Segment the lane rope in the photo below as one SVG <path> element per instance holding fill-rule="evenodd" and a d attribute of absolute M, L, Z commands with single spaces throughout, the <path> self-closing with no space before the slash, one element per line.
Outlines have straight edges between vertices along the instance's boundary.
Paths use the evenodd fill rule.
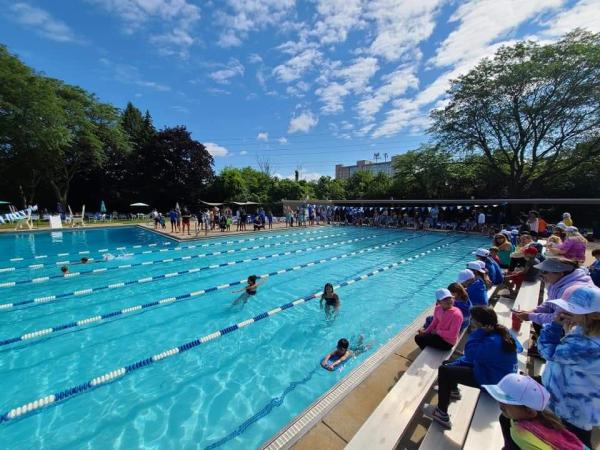
<path fill-rule="evenodd" d="M 306 249 L 300 249 L 293 251 L 282 252 L 277 254 L 244 259 L 236 261 L 227 262 L 175 272 L 140 278 L 135 280 L 131 280 L 90 288 L 86 288 L 68 292 L 29 299 L 11 303 L 0 304 L 0 311 L 6 311 L 26 305 L 37 306 L 58 300 L 73 297 L 79 297 L 96 293 L 107 290 L 114 290 L 137 284 L 142 284 L 175 277 L 199 272 L 205 270 L 256 261 L 275 257 L 299 254 L 330 247 L 341 242 L 328 244 L 323 246 L 310 247 Z M 342 243 L 358 242 L 380 236 L 381 235 L 377 234 L 354 239 L 346 241 L 342 241 Z M 405 238 L 407 240 L 412 238 Z"/>
<path fill-rule="evenodd" d="M 143 304 L 140 304 L 81 319 L 58 325 L 28 332 L 20 336 L 5 339 L 0 341 L 0 346 L 4 346 L 23 341 L 28 341 L 62 331 L 67 330 L 71 330 L 91 324 L 95 325 L 99 323 L 113 318 L 119 316 L 136 313 L 151 308 L 191 299 L 205 294 L 245 283 L 245 279 L 233 282 L 211 287 L 203 290 L 182 294 L 178 296 L 165 298 Z M 258 277 L 262 279 L 317 265 L 336 260 L 401 244 L 411 239 L 407 238 L 402 240 L 389 242 L 372 247 L 368 247 L 364 249 L 324 259 L 314 261 L 262 275 Z M 315 248 L 326 248 L 340 243 L 333 243 L 328 245 Z"/>
<path fill-rule="evenodd" d="M 138 370 L 192 349 L 262 320 L 321 296 L 323 291 L 319 291 L 291 302 L 284 304 L 269 311 L 264 312 L 256 316 L 172 348 L 125 366 L 108 372 L 83 383 L 40 398 L 12 409 L 0 416 L 0 423 L 7 422 L 40 409 L 71 398 L 82 393 L 89 391 L 105 384 L 113 382 Z M 334 286 L 335 290 L 364 280 L 378 274 L 408 263 L 466 238 L 461 238 L 452 242 L 441 245 L 415 255 L 381 267 L 345 281 Z M 267 277 L 271 274 L 266 274 L 260 277 Z"/>
<path fill-rule="evenodd" d="M 163 248 L 156 250 L 139 252 L 127 253 L 127 255 L 145 254 L 161 252 L 165 252 L 171 250 L 179 250 L 191 248 L 201 248 L 222 245 L 230 245 L 238 243 L 279 238 L 280 237 L 322 233 L 327 230 L 315 230 L 310 231 L 295 233 L 256 237 L 237 240 L 213 242 L 204 244 L 182 245 L 172 248 Z M 87 256 L 93 252 L 89 250 L 72 253 L 59 253 L 54 256 L 50 255 L 39 255 L 28 258 L 12 258 L 8 260 L 11 262 L 23 261 L 30 260 L 38 260 L 56 257 L 75 256 Z M 122 251 L 128 248 L 137 249 L 148 247 L 171 246 L 172 242 L 168 241 L 161 244 L 156 243 L 145 245 L 135 245 L 130 247 L 124 246 L 111 249 L 106 248 L 95 251 L 100 254 L 106 253 L 112 251 Z M 21 266 L 19 267 L 14 267 L 0 268 L 0 272 L 4 272 L 9 271 L 26 268 L 34 268 L 29 266 Z M 55 262 L 55 265 L 79 262 L 79 260 L 73 261 L 66 260 Z M 39 263 L 32 266 L 39 269 Z M 89 261 L 94 261 L 94 257 L 89 257 Z"/>
<path fill-rule="evenodd" d="M 288 245 L 305 242 L 309 242 L 334 237 L 338 237 L 349 233 L 340 233 L 302 239 L 252 246 L 193 255 L 189 255 L 178 257 L 132 263 L 109 267 L 76 272 L 70 272 L 66 274 L 61 274 L 7 282 L 0 283 L 0 288 L 7 288 L 27 284 L 37 284 L 56 279 L 69 279 L 84 275 L 103 273 L 110 271 L 126 269 L 142 266 L 154 265 L 160 263 L 169 263 L 177 261 L 188 260 L 212 256 L 235 253 L 237 252 Z M 383 233 L 378 234 L 383 236 Z"/>

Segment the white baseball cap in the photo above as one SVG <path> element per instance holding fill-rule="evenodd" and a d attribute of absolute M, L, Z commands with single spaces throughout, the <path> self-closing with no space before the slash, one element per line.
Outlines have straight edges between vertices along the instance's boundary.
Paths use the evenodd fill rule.
<path fill-rule="evenodd" d="M 484 257 L 488 257 L 490 253 L 489 250 L 488 250 L 484 248 L 478 248 L 473 254 L 477 256 Z"/>
<path fill-rule="evenodd" d="M 556 226 L 556 228 L 558 228 L 564 231 L 567 229 L 566 223 L 565 225 L 564 222 L 559 222 Z"/>
<path fill-rule="evenodd" d="M 447 289 L 443 288 L 439 289 L 438 288 L 435 292 L 436 300 L 439 301 L 449 297 L 453 297 L 452 293 Z"/>
<path fill-rule="evenodd" d="M 482 261 L 472 261 L 468 263 L 467 264 L 467 268 L 471 270 L 475 270 L 480 272 L 485 273 L 485 263 Z"/>
<path fill-rule="evenodd" d="M 593 287 L 582 287 L 584 288 L 579 288 L 574 291 L 567 300 L 560 299 L 548 300 L 549 303 L 552 303 L 560 307 L 561 309 L 573 314 L 580 315 L 592 313 L 596 312 L 600 312 L 600 289 Z"/>
<path fill-rule="evenodd" d="M 463 283 L 470 280 L 474 279 L 475 277 L 474 273 L 470 270 L 466 269 L 461 271 L 460 271 L 458 275 L 457 282 L 462 284 Z"/>
<path fill-rule="evenodd" d="M 481 385 L 495 400 L 501 403 L 512 405 L 520 405 L 525 406 L 536 411 L 542 411 L 546 408 L 550 398 L 550 395 L 546 388 L 528 376 L 512 373 L 507 375 L 496 385 Z"/>

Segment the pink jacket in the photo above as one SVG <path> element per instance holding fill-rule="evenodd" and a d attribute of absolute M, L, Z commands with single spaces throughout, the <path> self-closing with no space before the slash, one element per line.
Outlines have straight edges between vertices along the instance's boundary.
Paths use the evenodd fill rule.
<path fill-rule="evenodd" d="M 459 308 L 454 306 L 446 311 L 439 305 L 435 307 L 432 321 L 428 328 L 425 331 L 425 333 L 430 333 L 434 330 L 439 336 L 447 342 L 453 345 L 457 342 L 458 337 L 463 320 L 463 315 Z"/>

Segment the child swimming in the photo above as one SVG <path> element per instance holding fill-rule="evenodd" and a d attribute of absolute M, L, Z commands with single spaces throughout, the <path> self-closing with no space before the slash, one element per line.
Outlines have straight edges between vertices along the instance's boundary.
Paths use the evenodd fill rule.
<path fill-rule="evenodd" d="M 242 289 L 231 292 L 234 293 L 243 292 L 232 304 L 232 306 L 240 304 L 244 305 L 248 300 L 250 296 L 256 295 L 258 286 L 264 283 L 257 283 L 257 275 L 252 275 L 247 278 L 247 285 Z"/>
<path fill-rule="evenodd" d="M 327 319 L 329 319 L 336 316 L 339 310 L 341 304 L 340 300 L 338 296 L 334 291 L 333 285 L 330 283 L 325 283 L 324 290 L 320 300 L 320 309 L 325 308 L 325 314 Z"/>
<path fill-rule="evenodd" d="M 355 344 L 351 346 L 349 341 L 345 338 L 341 338 L 338 342 L 335 350 L 327 354 L 321 362 L 321 366 L 327 370 L 333 371 L 351 357 L 355 357 L 369 350 L 372 346 L 371 342 L 364 344 L 364 337 L 361 333 L 357 339 Z"/>

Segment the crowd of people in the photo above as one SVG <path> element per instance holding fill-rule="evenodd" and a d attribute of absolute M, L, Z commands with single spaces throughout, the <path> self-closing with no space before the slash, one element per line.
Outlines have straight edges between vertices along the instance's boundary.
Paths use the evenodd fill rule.
<path fill-rule="evenodd" d="M 415 336 L 416 343 L 422 349 L 429 347 L 442 350 L 451 350 L 460 339 L 464 329 L 468 333 L 463 355 L 456 359 L 446 361 L 438 368 L 438 404 L 424 406 L 423 414 L 447 428 L 452 427 L 448 409 L 450 401 L 461 399 L 459 384 L 484 389 L 499 402 L 502 414 L 499 419 L 505 441 L 504 449 L 591 449 L 591 430 L 600 424 L 600 290 L 597 284 L 600 250 L 593 250 L 595 261 L 590 267 L 585 267 L 585 240 L 572 225 L 560 222 L 551 238 L 541 243 L 531 229 L 523 231 L 504 230 L 494 235 L 490 248 L 479 248 L 474 253 L 476 260 L 468 263 L 466 268 L 458 272 L 456 282 L 435 292 L 436 303 L 433 314 Z M 505 294 L 514 298 L 522 281 L 536 281 L 539 277 L 544 282 L 549 298 L 531 311 L 513 310 L 512 330 L 501 325 L 493 308 L 488 305 L 487 290 L 493 285 L 506 287 Z M 546 366 L 541 379 L 534 379 L 525 374 L 518 374 L 517 354 L 523 350 L 516 333 L 522 321 L 531 321 L 535 330 L 528 354 L 546 360 Z"/>

